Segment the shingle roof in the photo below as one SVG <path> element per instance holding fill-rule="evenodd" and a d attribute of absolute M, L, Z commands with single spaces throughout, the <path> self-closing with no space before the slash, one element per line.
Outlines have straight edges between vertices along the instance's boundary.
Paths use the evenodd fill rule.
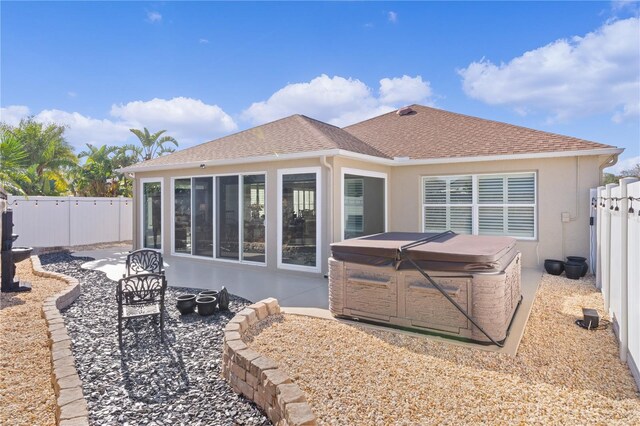
<path fill-rule="evenodd" d="M 211 160 L 230 160 L 248 157 L 255 157 L 317 151 L 333 149 L 339 149 L 387 158 L 383 153 L 361 141 L 351 134 L 339 128 L 302 115 L 293 115 L 288 117 L 195 146 L 178 151 L 174 153 L 136 164 L 135 168 L 153 167 L 204 162 Z"/>
<path fill-rule="evenodd" d="M 147 169 L 173 168 L 212 161 L 239 160 L 250 157 L 263 157 L 338 149 L 390 160 L 396 157 L 408 157 L 412 159 L 433 159 L 490 156 L 516 154 L 530 154 L 615 148 L 609 145 L 469 116 L 418 105 L 411 105 L 412 113 L 401 116 L 394 111 L 341 129 L 323 122 L 301 115 L 294 115 L 141 163 L 123 169 L 123 171 L 143 171 Z"/>
<path fill-rule="evenodd" d="M 343 128 L 348 132 L 390 157 L 409 157 L 413 159 L 425 159 L 486 156 L 586 150 L 616 147 L 576 138 L 464 115 L 419 105 L 412 105 L 413 113 L 401 117 L 395 111 Z"/>

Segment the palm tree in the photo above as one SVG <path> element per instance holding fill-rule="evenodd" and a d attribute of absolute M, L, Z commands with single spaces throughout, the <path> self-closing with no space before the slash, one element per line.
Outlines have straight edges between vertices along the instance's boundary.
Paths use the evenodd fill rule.
<path fill-rule="evenodd" d="M 88 149 L 79 153 L 78 158 L 86 158 L 85 164 L 75 169 L 75 178 L 73 184 L 75 192 L 87 196 L 100 196 L 104 197 L 117 195 L 117 186 L 118 180 L 114 172 L 114 165 L 113 160 L 120 147 L 104 145 L 99 148 L 91 144 L 86 144 Z"/>
<path fill-rule="evenodd" d="M 23 186 L 26 183 L 30 183 L 29 178 L 25 170 L 27 163 L 27 155 L 19 141 L 11 131 L 7 129 L 0 129 L 0 186 L 2 186 L 10 193 L 18 195 L 24 195 L 25 193 Z"/>
<path fill-rule="evenodd" d="M 139 161 L 146 161 L 160 156 L 166 153 L 170 153 L 175 152 L 175 149 L 164 145 L 169 143 L 177 147 L 178 143 L 172 136 L 162 136 L 167 130 L 161 130 L 155 133 L 151 134 L 145 126 L 144 131 L 136 129 L 130 129 L 131 132 L 137 136 L 141 144 L 141 147 L 133 145 L 126 145 L 122 147 L 127 151 L 131 151 Z"/>
<path fill-rule="evenodd" d="M 32 168 L 32 176 L 36 178 L 32 183 L 32 190 L 34 194 L 53 195 L 63 193 L 68 190 L 68 183 L 65 176 L 68 170 L 77 165 L 77 158 L 73 152 L 73 148 L 64 137 L 65 126 L 53 124 L 45 124 L 34 121 L 33 116 L 20 121 L 19 125 L 11 130 L 27 154 L 27 162 Z"/>

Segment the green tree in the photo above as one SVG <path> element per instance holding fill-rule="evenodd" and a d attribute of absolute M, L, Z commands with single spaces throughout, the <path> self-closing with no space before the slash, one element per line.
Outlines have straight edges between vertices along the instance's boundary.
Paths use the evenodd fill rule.
<path fill-rule="evenodd" d="M 130 129 L 131 132 L 136 135 L 140 142 L 141 146 L 131 145 L 124 146 L 125 150 L 132 152 L 138 161 L 144 161 L 158 157 L 166 153 L 176 152 L 174 148 L 164 145 L 168 144 L 172 144 L 176 147 L 178 146 L 178 142 L 171 136 L 162 136 L 167 130 L 161 130 L 155 133 L 151 134 L 145 126 L 143 131 L 136 129 Z"/>
<path fill-rule="evenodd" d="M 22 146 L 27 156 L 27 163 L 29 167 L 31 176 L 31 183 L 28 195 L 58 195 L 68 191 L 67 172 L 77 164 L 77 158 L 73 152 L 73 148 L 66 140 L 64 136 L 65 127 L 52 123 L 46 125 L 35 121 L 33 116 L 20 121 L 19 125 L 14 128 L 9 128 Z"/>
<path fill-rule="evenodd" d="M 80 152 L 78 156 L 79 159 L 86 158 L 85 163 L 74 170 L 73 188 L 75 193 L 82 196 L 94 196 L 105 197 L 117 195 L 117 190 L 113 187 L 118 183 L 115 179 L 113 160 L 115 153 L 119 151 L 119 147 L 104 145 L 97 147 L 91 144 L 86 144 L 88 149 Z"/>
<path fill-rule="evenodd" d="M 16 195 L 25 195 L 23 185 L 31 182 L 26 171 L 27 161 L 27 154 L 24 150 L 22 145 L 15 136 L 8 128 L 0 129 L 0 186 L 4 187 L 7 192 Z"/>

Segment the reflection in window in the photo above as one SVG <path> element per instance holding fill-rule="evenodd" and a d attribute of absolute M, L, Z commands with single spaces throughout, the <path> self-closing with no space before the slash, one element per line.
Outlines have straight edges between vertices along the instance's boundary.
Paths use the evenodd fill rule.
<path fill-rule="evenodd" d="M 174 227 L 174 252 L 181 253 L 191 254 L 191 179 L 186 179 L 176 179 L 174 182 L 174 210 L 175 214 Z"/>
<path fill-rule="evenodd" d="M 243 177 L 243 252 L 242 259 L 257 262 L 265 262 L 265 175 L 248 175 Z"/>
<path fill-rule="evenodd" d="M 316 252 L 317 180 L 315 173 L 306 173 L 304 174 L 293 174 L 283 175 L 282 180 L 282 263 L 296 265 L 315 267 L 317 263 Z"/>
<path fill-rule="evenodd" d="M 344 239 L 353 238 L 385 232 L 385 178 L 344 174 Z"/>
<path fill-rule="evenodd" d="M 142 225 L 143 229 L 143 248 L 161 249 L 162 242 L 161 203 L 161 182 L 143 182 L 143 221 Z"/>

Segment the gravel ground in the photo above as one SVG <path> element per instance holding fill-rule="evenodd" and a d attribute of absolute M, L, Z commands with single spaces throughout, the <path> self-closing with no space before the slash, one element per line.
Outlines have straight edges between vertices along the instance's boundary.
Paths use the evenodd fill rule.
<path fill-rule="evenodd" d="M 46 323 L 41 317 L 41 307 L 44 299 L 66 288 L 66 283 L 53 279 L 33 276 L 30 259 L 17 263 L 17 277 L 23 282 L 31 282 L 33 291 L 24 293 L 0 293 L 0 425 L 25 425 L 34 426 L 55 424 L 55 397 L 51 381 L 50 349 L 48 345 L 48 340 Z"/>
<path fill-rule="evenodd" d="M 361 425 L 382 424 L 525 424 L 640 425 L 640 397 L 627 367 L 619 361 L 616 341 L 611 330 L 586 331 L 576 326 L 574 320 L 582 316 L 581 307 L 597 307 L 602 314 L 602 298 L 593 285 L 593 278 L 576 281 L 544 275 L 517 357 L 447 344 L 388 331 L 378 331 L 358 325 L 292 315 L 282 315 L 263 322 L 247 337 L 252 348 L 275 359 L 305 391 L 321 424 Z"/>
<path fill-rule="evenodd" d="M 166 297 L 165 343 L 160 342 L 158 328 L 152 320 L 144 318 L 131 321 L 124 333 L 123 351 L 119 350 L 117 336 L 117 307 L 115 297 L 115 284 L 101 272 L 81 269 L 80 265 L 89 259 L 78 259 L 66 253 L 40 255 L 43 268 L 76 277 L 82 285 L 82 294 L 63 314 L 73 345 L 73 351 L 87 400 L 92 424 L 169 425 L 185 424 L 194 425 L 256 425 L 271 424 L 253 403 L 235 394 L 220 375 L 223 328 L 236 312 L 251 302 L 231 295 L 230 311 L 207 317 L 192 314 L 182 317 L 175 308 L 175 299 L 178 294 L 193 292 L 198 290 L 182 288 L 168 288 Z"/>

